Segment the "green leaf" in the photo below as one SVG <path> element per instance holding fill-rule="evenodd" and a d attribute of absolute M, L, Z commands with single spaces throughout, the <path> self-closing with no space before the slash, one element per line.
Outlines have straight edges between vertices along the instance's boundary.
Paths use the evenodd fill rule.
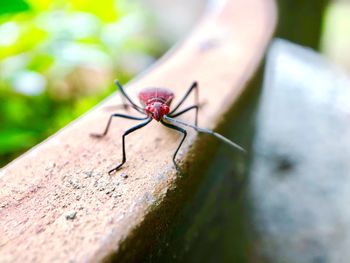
<path fill-rule="evenodd" d="M 12 13 L 16 13 L 29 10 L 30 8 L 29 4 L 23 0 L 6 0 L 0 2 L 0 15 Z"/>

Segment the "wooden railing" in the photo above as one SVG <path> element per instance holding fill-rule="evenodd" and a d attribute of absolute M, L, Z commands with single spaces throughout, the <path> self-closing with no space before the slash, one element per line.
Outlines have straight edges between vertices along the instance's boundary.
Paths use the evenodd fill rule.
<path fill-rule="evenodd" d="M 182 198 L 172 199 L 170 192 L 181 196 L 181 191 L 189 191 L 192 178 L 200 179 L 201 170 L 205 169 L 208 156 L 215 151 L 217 144 L 208 136 L 199 136 L 191 131 L 177 158 L 184 173 L 179 175 L 170 159 L 180 138 L 178 134 L 169 130 L 155 122 L 127 137 L 127 161 L 124 167 L 112 176 L 107 174 L 121 159 L 121 134 L 134 122 L 120 119 L 114 121 L 107 137 L 98 141 L 90 137 L 89 133 L 102 131 L 109 117 L 103 107 L 121 103 L 120 95 L 116 94 L 88 113 L 1 170 L 0 181 L 0 262 L 51 262 L 86 261 L 90 262 L 114 260 L 129 262 L 138 261 L 152 247 L 159 232 L 166 231 L 167 224 L 182 204 Z M 201 127 L 219 129 L 224 117 L 234 105 L 261 62 L 273 32 L 276 21 L 276 8 L 273 0 L 229 0 L 211 8 L 185 41 L 180 43 L 149 70 L 127 85 L 127 91 L 133 98 L 142 87 L 153 86 L 167 87 L 173 90 L 177 99 L 182 96 L 194 79 L 199 83 L 200 100 L 204 105 L 200 110 L 199 123 Z M 194 117 L 189 114 L 183 118 L 191 121 Z"/>

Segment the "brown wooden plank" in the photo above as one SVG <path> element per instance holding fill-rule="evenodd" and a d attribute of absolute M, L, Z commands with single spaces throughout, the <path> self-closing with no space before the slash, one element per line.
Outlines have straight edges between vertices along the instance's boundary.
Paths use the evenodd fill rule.
<path fill-rule="evenodd" d="M 118 163 L 121 157 L 121 133 L 136 122 L 123 120 L 114 120 L 109 136 L 100 140 L 89 138 L 89 133 L 102 131 L 109 116 L 102 107 L 120 103 L 120 96 L 114 95 L 96 108 L 1 170 L 0 183 L 0 262 L 36 262 L 97 261 L 118 250 L 119 243 L 126 238 L 136 226 L 140 225 L 152 206 L 159 204 L 167 191 L 174 186 L 177 176 L 171 160 L 171 156 L 179 140 L 179 135 L 154 122 L 127 138 L 127 162 L 122 170 L 110 177 L 106 172 Z M 176 49 L 159 61 L 153 68 L 131 83 L 126 90 L 133 96 L 145 86 L 164 86 L 172 89 L 179 99 L 194 79 L 200 83 L 200 100 L 207 102 L 201 111 L 199 121 L 201 127 L 215 128 L 219 122 L 220 118 L 233 104 L 260 63 L 275 26 L 276 12 L 274 0 L 231 0 L 209 11 L 184 43 L 178 45 Z M 196 138 L 196 134 L 191 132 L 179 156 L 182 163 L 195 161 L 196 156 L 185 155 Z M 193 120 L 190 114 L 183 119 Z M 207 140 L 206 136 L 201 136 L 199 140 Z M 124 179 L 121 174 L 129 176 Z"/>

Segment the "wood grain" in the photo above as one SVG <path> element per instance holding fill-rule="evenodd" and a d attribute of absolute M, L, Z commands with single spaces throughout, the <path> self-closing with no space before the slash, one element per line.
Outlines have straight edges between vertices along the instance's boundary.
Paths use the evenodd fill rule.
<path fill-rule="evenodd" d="M 171 157 L 180 137 L 177 133 L 166 128 L 153 121 L 150 125 L 127 137 L 127 162 L 122 170 L 111 176 L 106 172 L 121 161 L 121 133 L 136 122 L 115 119 L 107 137 L 100 140 L 90 138 L 88 133 L 102 131 L 109 117 L 103 107 L 121 103 L 118 92 L 88 113 L 1 170 L 0 183 L 0 262 L 96 262 L 117 251 L 121 242 L 127 238 L 135 227 L 140 225 L 152 206 L 161 203 L 166 192 L 174 185 L 177 175 L 172 163 Z M 235 102 L 261 61 L 274 29 L 276 17 L 276 8 L 273 0 L 232 0 L 209 10 L 189 37 L 169 53 L 148 71 L 127 86 L 127 91 L 134 99 L 139 90 L 147 86 L 164 86 L 173 90 L 178 99 L 195 79 L 200 83 L 200 100 L 207 102 L 201 111 L 199 119 L 200 127 L 215 128 L 223 115 Z M 179 162 L 188 160 L 195 161 L 196 157 L 185 155 L 197 137 L 192 131 L 179 155 Z M 192 120 L 193 116 L 189 114 L 184 119 Z M 199 140 L 207 140 L 206 136 L 200 136 Z"/>

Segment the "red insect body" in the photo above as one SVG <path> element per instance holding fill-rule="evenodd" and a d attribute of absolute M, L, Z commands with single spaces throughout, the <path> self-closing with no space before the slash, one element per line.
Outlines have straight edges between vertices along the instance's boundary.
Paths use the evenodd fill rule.
<path fill-rule="evenodd" d="M 140 92 L 138 96 L 141 103 L 145 108 L 147 114 L 157 121 L 160 121 L 164 115 L 168 114 L 170 110 L 169 107 L 174 97 L 174 93 L 168 89 L 164 88 L 148 88 L 141 91 Z"/>
<path fill-rule="evenodd" d="M 175 159 L 178 152 L 186 137 L 187 133 L 185 129 L 180 126 L 185 126 L 193 128 L 198 132 L 206 133 L 214 136 L 233 147 L 238 149 L 244 152 L 244 149 L 230 140 L 215 132 L 207 129 L 201 128 L 197 126 L 197 120 L 199 104 L 198 101 L 198 94 L 197 82 L 193 82 L 193 83 L 184 96 L 177 104 L 171 112 L 170 109 L 170 105 L 174 97 L 174 93 L 170 90 L 165 88 L 150 88 L 142 90 L 138 95 L 139 98 L 142 105 L 141 107 L 134 103 L 127 95 L 122 85 L 116 80 L 116 84 L 119 88 L 124 98 L 127 99 L 133 109 L 146 116 L 142 117 L 138 117 L 121 114 L 113 114 L 111 115 L 104 132 L 101 134 L 92 134 L 93 137 L 104 137 L 108 131 L 113 117 L 118 117 L 142 121 L 143 122 L 125 131 L 122 137 L 122 162 L 117 166 L 109 171 L 109 174 L 117 170 L 126 162 L 125 143 L 125 136 L 145 126 L 151 122 L 152 118 L 169 128 L 182 133 L 184 135 L 173 156 L 173 162 L 176 168 L 178 169 Z M 195 124 L 193 125 L 173 118 L 188 112 L 190 110 L 196 110 L 196 115 Z M 189 95 L 195 89 L 195 104 L 179 111 L 177 111 Z"/>

